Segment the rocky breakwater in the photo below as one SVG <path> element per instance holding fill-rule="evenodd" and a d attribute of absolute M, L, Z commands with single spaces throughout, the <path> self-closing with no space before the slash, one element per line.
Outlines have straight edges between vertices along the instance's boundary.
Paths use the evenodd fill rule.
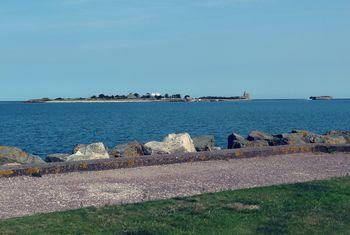
<path fill-rule="evenodd" d="M 119 144 L 109 150 L 103 143 L 96 143 L 85 145 L 80 144 L 75 147 L 71 154 L 65 153 L 52 154 L 47 156 L 45 160 L 47 162 L 66 162 L 88 160 L 128 157 L 137 157 L 149 155 L 180 153 L 187 153 L 201 151 L 210 151 L 219 149 L 215 144 L 214 136 L 202 136 L 193 138 L 187 133 L 183 133 L 179 134 L 170 134 L 165 137 L 164 140 L 160 142 L 156 141 L 152 141 L 144 144 L 134 141 L 124 144 Z"/>
<path fill-rule="evenodd" d="M 252 131 L 246 138 L 236 133 L 232 133 L 228 138 L 228 149 L 244 148 L 251 147 L 279 146 L 282 145 L 292 145 L 315 144 L 324 144 L 335 145 L 346 144 L 350 143 L 350 131 L 330 131 L 322 135 L 314 133 L 304 130 L 294 130 L 289 133 L 276 134 L 274 135 L 266 133 L 259 131 Z"/>
<path fill-rule="evenodd" d="M 73 149 L 71 153 L 57 153 L 46 156 L 45 161 L 38 156 L 31 155 L 16 147 L 4 146 L 0 146 L 0 168 L 5 169 L 21 165 L 32 164 L 39 164 L 57 162 L 68 162 L 103 159 L 110 159 L 124 157 L 138 157 L 147 155 L 180 153 L 187 153 L 201 151 L 210 151 L 218 149 L 215 145 L 215 141 L 213 136 L 202 136 L 193 138 L 187 133 L 183 133 L 179 134 L 170 134 L 166 136 L 162 142 L 152 141 L 144 144 L 134 141 L 124 144 L 119 144 L 109 150 L 102 142 L 87 144 L 79 144 Z"/>

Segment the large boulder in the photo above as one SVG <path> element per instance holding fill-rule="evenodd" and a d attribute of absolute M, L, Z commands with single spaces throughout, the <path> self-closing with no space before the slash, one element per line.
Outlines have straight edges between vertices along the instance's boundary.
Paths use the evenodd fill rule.
<path fill-rule="evenodd" d="M 125 144 L 121 144 L 114 147 L 109 153 L 110 156 L 118 158 L 119 157 L 137 157 L 145 155 L 144 148 L 140 143 L 136 141 L 132 141 L 132 142 Z"/>
<path fill-rule="evenodd" d="M 66 160 L 69 161 L 75 161 L 88 160 L 105 159 L 109 158 L 109 155 L 107 150 L 103 143 L 99 142 L 100 143 L 95 143 L 87 145 L 79 145 L 73 150 L 74 154 L 69 156 Z"/>
<path fill-rule="evenodd" d="M 0 165 L 11 163 L 28 164 L 37 164 L 44 163 L 44 162 L 41 158 L 37 156 L 31 155 L 18 148 L 14 147 L 6 146 L 0 146 Z"/>
<path fill-rule="evenodd" d="M 247 140 L 242 136 L 236 133 L 232 133 L 232 134 L 228 136 L 228 149 L 241 148 L 245 146 L 249 141 Z"/>
<path fill-rule="evenodd" d="M 264 147 L 269 146 L 269 145 L 268 141 L 264 140 L 256 140 L 250 141 L 246 139 L 240 135 L 235 133 L 232 133 L 228 138 L 228 149 L 246 148 L 251 147 Z"/>
<path fill-rule="evenodd" d="M 263 140 L 267 141 L 271 141 L 274 137 L 271 135 L 263 132 L 257 131 L 253 131 L 248 135 L 247 140 L 252 141 Z"/>
<path fill-rule="evenodd" d="M 194 136 L 193 141 L 196 151 L 210 151 L 214 150 L 215 146 L 215 140 L 214 136 L 210 135 L 206 135 L 204 136 L 195 137 Z"/>
<path fill-rule="evenodd" d="M 182 133 L 180 134 L 170 134 L 164 138 L 163 142 L 159 142 L 155 141 L 149 142 L 144 145 L 147 154 L 153 155 L 154 154 L 166 154 L 177 153 L 196 152 L 196 150 L 193 141 L 188 133 Z"/>

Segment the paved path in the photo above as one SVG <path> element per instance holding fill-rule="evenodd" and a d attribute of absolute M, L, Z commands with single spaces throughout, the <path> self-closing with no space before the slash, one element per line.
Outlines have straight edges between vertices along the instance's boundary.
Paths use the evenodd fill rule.
<path fill-rule="evenodd" d="M 47 175 L 40 178 L 25 177 L 7 178 L 0 178 L 0 218 L 6 218 L 22 216 L 42 212 L 48 212 L 90 206 L 101 206 L 107 204 L 114 204 L 138 202 L 147 200 L 162 199 L 179 196 L 194 195 L 206 192 L 214 192 L 223 190 L 245 188 L 308 181 L 318 179 L 323 179 L 350 174 L 350 154 L 340 154 L 301 154 L 266 157 L 264 158 L 237 159 L 225 161 L 196 162 L 162 166 L 155 166 L 94 172 L 73 173 L 57 175 Z"/>

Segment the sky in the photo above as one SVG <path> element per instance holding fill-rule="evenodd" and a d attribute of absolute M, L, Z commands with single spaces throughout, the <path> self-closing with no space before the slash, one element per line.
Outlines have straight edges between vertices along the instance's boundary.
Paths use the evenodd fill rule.
<path fill-rule="evenodd" d="M 86 97 L 102 93 L 111 95 L 124 94 L 131 92 L 145 93 L 152 92 L 188 94 L 195 97 L 207 95 L 235 96 L 247 91 L 255 98 L 306 98 L 312 95 L 331 95 L 338 98 L 350 98 L 350 0 L 165 0 L 4 0 L 0 0 L 0 100 L 21 100 L 44 97 Z"/>

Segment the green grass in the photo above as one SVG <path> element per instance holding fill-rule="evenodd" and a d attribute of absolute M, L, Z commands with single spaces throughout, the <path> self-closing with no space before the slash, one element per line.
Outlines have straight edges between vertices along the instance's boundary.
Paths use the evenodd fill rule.
<path fill-rule="evenodd" d="M 190 197 L 119 206 L 108 206 L 101 208 L 89 208 L 57 213 L 42 214 L 26 217 L 0 221 L 0 233 L 7 234 L 149 234 L 350 234 L 350 176 L 326 181 L 319 181 L 308 183 L 223 192 Z M 261 210 L 236 210 L 231 205 L 238 202 L 250 205 L 259 205 Z"/>

